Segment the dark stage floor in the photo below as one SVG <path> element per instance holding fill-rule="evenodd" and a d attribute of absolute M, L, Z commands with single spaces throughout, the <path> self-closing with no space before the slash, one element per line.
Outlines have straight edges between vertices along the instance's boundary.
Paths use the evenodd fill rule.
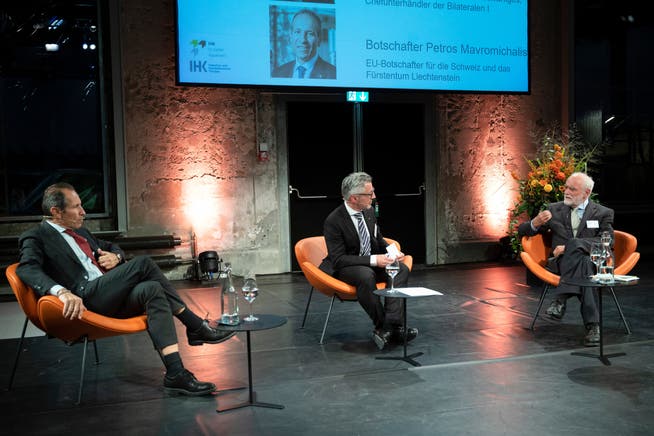
<path fill-rule="evenodd" d="M 402 355 L 402 346 L 379 352 L 370 339 L 371 322 L 356 302 L 336 303 L 323 346 L 318 343 L 329 300 L 321 294 L 314 295 L 306 329 L 299 329 L 309 289 L 301 273 L 259 277 L 261 292 L 254 305 L 255 312 L 287 316 L 289 321 L 279 328 L 251 333 L 254 390 L 259 401 L 282 404 L 283 410 L 249 407 L 217 414 L 216 410 L 247 400 L 248 390 L 197 398 L 169 396 L 162 391 L 163 368 L 145 333 L 98 341 L 102 365 L 95 366 L 89 357 L 82 405 L 75 406 L 82 346 L 67 347 L 59 341 L 40 336 L 27 339 L 12 392 L 2 391 L 0 434 L 5 434 L 218 435 L 565 435 L 648 435 L 654 433 L 654 299 L 649 295 L 654 286 L 653 265 L 642 260 L 632 273 L 641 277 L 639 285 L 616 291 L 633 332 L 626 336 L 613 302 L 605 297 L 605 353 L 626 352 L 626 356 L 611 358 L 612 366 L 604 366 L 598 359 L 570 355 L 574 351 L 599 351 L 582 347 L 583 329 L 576 299 L 570 301 L 565 319 L 561 323 L 540 317 L 533 332 L 527 330 L 541 290 L 525 286 L 525 270 L 519 265 L 480 264 L 419 269 L 412 273 L 411 284 L 439 290 L 445 295 L 408 301 L 409 325 L 419 328 L 420 336 L 408 346 L 409 353 L 424 352 L 415 359 L 423 365 L 416 368 L 402 361 L 378 360 L 374 357 Z M 201 379 L 214 381 L 220 388 L 248 385 L 246 334 L 241 332 L 224 344 L 190 347 L 182 342 L 181 351 L 186 366 Z M 199 314 L 219 314 L 218 297 L 213 290 L 180 283 L 183 296 Z M 18 339 L 0 339 L 2 384 L 8 380 Z M 4 330 L 9 316 L 0 321 Z M 185 338 L 183 328 L 179 325 L 180 337 Z"/>

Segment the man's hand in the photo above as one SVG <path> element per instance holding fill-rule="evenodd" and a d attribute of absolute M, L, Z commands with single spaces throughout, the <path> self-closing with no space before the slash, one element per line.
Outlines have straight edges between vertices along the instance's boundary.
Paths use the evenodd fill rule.
<path fill-rule="evenodd" d="M 70 319 L 74 319 L 76 318 L 81 319 L 86 307 L 84 306 L 82 298 L 65 289 L 59 292 L 58 298 L 64 303 L 63 314 L 64 318 Z"/>
<path fill-rule="evenodd" d="M 565 245 L 559 245 L 554 248 L 553 253 L 554 256 L 557 257 L 564 253 L 565 249 Z"/>
<path fill-rule="evenodd" d="M 532 225 L 536 228 L 537 228 L 548 222 L 552 217 L 552 213 L 548 210 L 544 210 L 539 213 L 532 221 Z"/>
<path fill-rule="evenodd" d="M 394 258 L 386 255 L 384 254 L 378 254 L 380 255 L 375 255 L 376 257 L 376 265 L 383 268 L 394 261 Z M 397 260 L 402 261 L 405 256 L 401 251 L 397 257 Z"/>
<path fill-rule="evenodd" d="M 109 252 L 98 249 L 97 251 L 99 255 L 98 262 L 105 270 L 109 270 L 117 266 L 120 262 L 119 256 L 112 252 Z"/>

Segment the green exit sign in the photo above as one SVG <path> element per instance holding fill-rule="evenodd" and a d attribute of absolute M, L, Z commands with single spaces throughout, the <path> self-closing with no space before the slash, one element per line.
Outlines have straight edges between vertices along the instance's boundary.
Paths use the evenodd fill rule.
<path fill-rule="evenodd" d="M 350 102 L 368 102 L 369 100 L 369 94 L 368 92 L 360 91 L 347 91 L 346 96 L 347 101 Z"/>

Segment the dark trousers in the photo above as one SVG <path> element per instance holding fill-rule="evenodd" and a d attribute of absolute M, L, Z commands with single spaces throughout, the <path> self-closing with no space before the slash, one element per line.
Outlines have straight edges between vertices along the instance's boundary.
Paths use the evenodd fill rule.
<path fill-rule="evenodd" d="M 560 275 L 562 282 L 566 279 L 581 279 L 586 278 L 595 273 L 595 266 L 591 261 L 587 250 L 583 242 L 578 239 L 570 239 L 566 245 L 564 253 L 548 263 L 548 269 L 555 273 Z M 593 287 L 582 287 L 564 284 L 560 284 L 558 287 L 553 289 L 559 299 L 568 298 L 575 295 L 580 299 L 581 303 L 580 311 L 585 324 L 599 322 L 598 297 L 597 289 Z"/>
<path fill-rule="evenodd" d="M 381 298 L 373 293 L 376 289 L 376 283 L 386 281 L 390 285 L 390 279 L 386 274 L 384 268 L 375 268 L 368 266 L 350 266 L 341 269 L 334 274 L 336 278 L 356 287 L 358 302 L 364 309 L 374 323 L 375 328 L 379 329 L 384 328 L 389 328 L 403 324 L 401 299 L 397 298 L 386 298 L 383 307 L 381 302 Z M 396 276 L 394 282 L 394 287 L 405 287 L 408 281 L 409 271 L 407 266 L 400 262 L 400 271 Z"/>
<path fill-rule="evenodd" d="M 88 309 L 103 315 L 118 318 L 126 318 L 146 313 L 147 317 L 148 332 L 156 349 L 160 350 L 178 342 L 173 318 L 173 314 L 178 312 L 186 306 L 173 286 L 165 277 L 157 265 L 148 256 L 138 256 L 128 262 L 124 263 L 109 271 L 99 278 L 88 283 L 81 296 L 85 305 Z"/>

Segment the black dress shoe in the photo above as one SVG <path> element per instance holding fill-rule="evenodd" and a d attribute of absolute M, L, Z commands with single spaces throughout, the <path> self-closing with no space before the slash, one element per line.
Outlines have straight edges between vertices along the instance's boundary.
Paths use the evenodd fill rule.
<path fill-rule="evenodd" d="M 194 346 L 203 345 L 204 343 L 215 344 L 222 342 L 233 336 L 237 332 L 218 330 L 209 326 L 208 320 L 204 320 L 200 328 L 195 331 L 189 331 L 187 328 L 187 336 L 189 345 Z"/>
<path fill-rule="evenodd" d="M 587 327 L 587 332 L 584 339 L 584 346 L 591 347 L 598 346 L 600 341 L 600 331 L 598 323 L 589 323 Z"/>
<path fill-rule="evenodd" d="M 561 302 L 560 300 L 556 299 L 552 301 L 552 302 L 546 312 L 550 317 L 556 319 L 561 320 L 566 312 L 566 301 Z"/>
<path fill-rule="evenodd" d="M 215 391 L 216 387 L 213 383 L 207 382 L 199 382 L 190 371 L 185 369 L 174 377 L 165 376 L 164 381 L 164 390 L 168 393 L 172 393 L 193 396 L 199 396 L 208 395 Z"/>
<path fill-rule="evenodd" d="M 373 332 L 373 340 L 379 349 L 379 350 L 383 350 L 390 340 L 392 336 L 392 332 L 390 330 L 380 329 L 375 329 Z"/>
<path fill-rule="evenodd" d="M 393 333 L 392 340 L 395 342 L 402 344 L 404 343 L 404 326 L 398 326 L 393 329 Z M 409 327 L 407 329 L 407 342 L 409 342 L 416 338 L 418 334 L 418 329 Z"/>

